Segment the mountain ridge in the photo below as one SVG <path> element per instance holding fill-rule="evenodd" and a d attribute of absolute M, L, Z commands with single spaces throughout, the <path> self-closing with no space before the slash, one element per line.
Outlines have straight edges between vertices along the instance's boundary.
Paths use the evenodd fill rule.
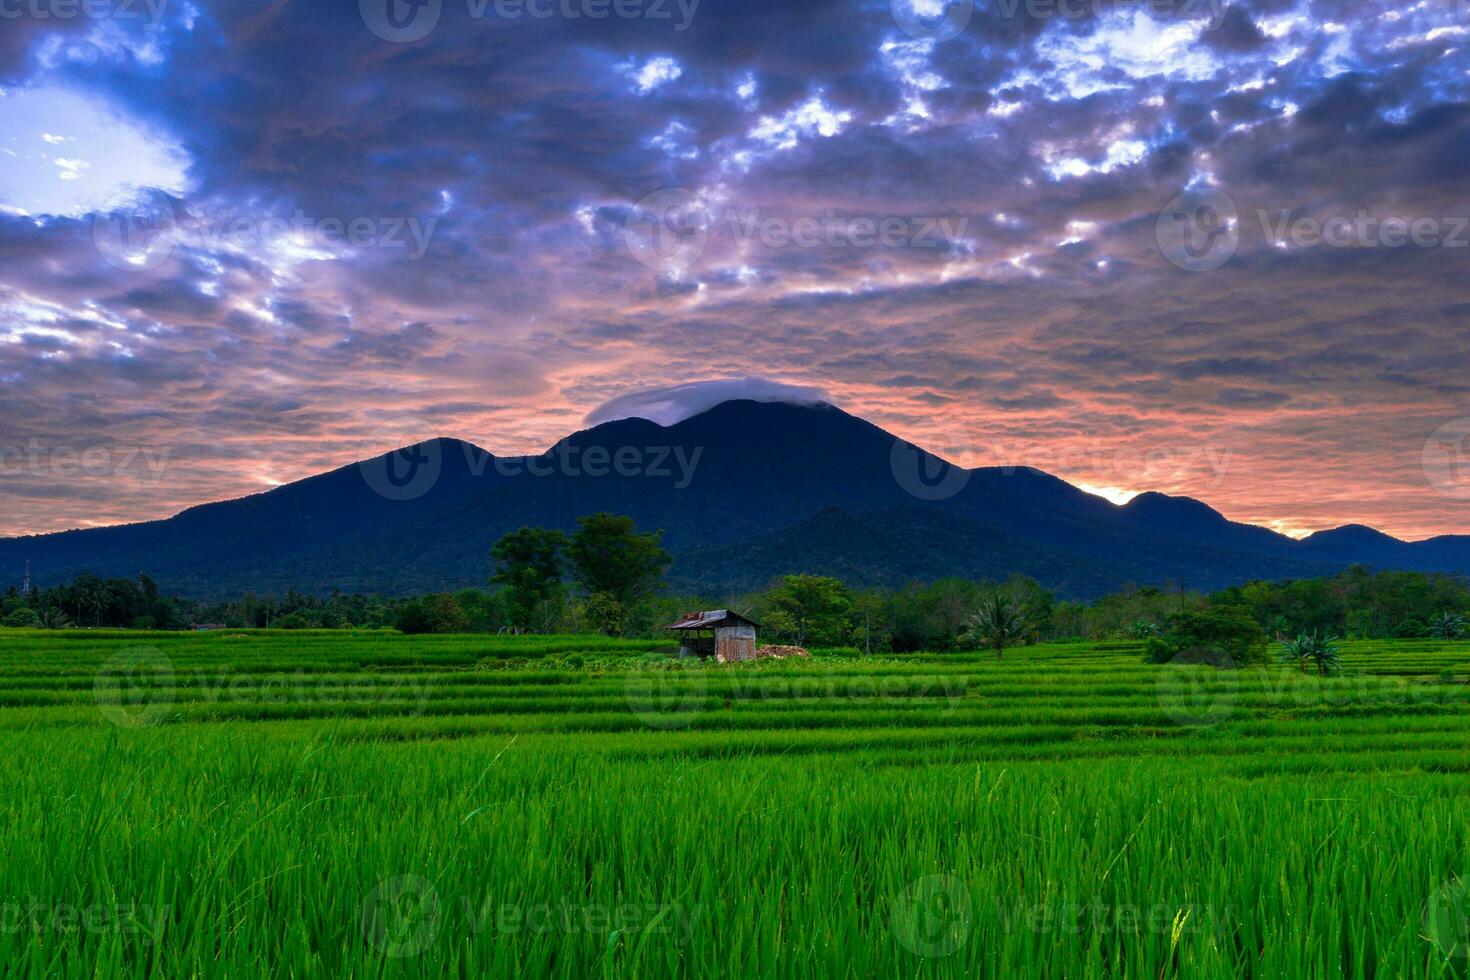
<path fill-rule="evenodd" d="M 500 457 L 467 440 L 440 437 L 240 498 L 197 505 L 156 521 L 0 539 L 0 582 L 15 578 L 27 557 L 40 585 L 88 572 L 131 575 L 145 569 L 163 586 L 200 597 L 230 594 L 246 588 L 407 592 L 485 584 L 488 546 L 500 535 L 526 523 L 571 528 L 579 516 L 599 510 L 630 514 L 644 528 L 658 528 L 675 559 L 670 582 L 714 590 L 757 586 L 760 576 L 803 568 L 839 570 L 856 584 L 892 584 L 907 575 L 924 578 L 1040 570 L 1045 583 L 1074 598 L 1094 596 L 1128 581 L 1212 588 L 1255 578 L 1324 575 L 1353 562 L 1430 571 L 1470 572 L 1470 538 L 1449 535 L 1412 543 L 1354 524 L 1297 540 L 1259 526 L 1235 522 L 1197 499 L 1146 491 L 1120 506 L 1030 466 L 959 468 L 834 405 L 731 400 L 667 425 L 634 416 L 580 429 L 537 455 Z"/>

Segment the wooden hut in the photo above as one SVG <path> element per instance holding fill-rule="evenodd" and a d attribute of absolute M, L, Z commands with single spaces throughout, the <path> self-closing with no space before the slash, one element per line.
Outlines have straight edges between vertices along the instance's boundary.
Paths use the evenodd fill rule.
<path fill-rule="evenodd" d="M 678 633 L 680 640 L 680 656 L 714 657 L 720 662 L 755 660 L 758 623 L 731 610 L 718 609 L 686 613 L 680 621 L 666 627 Z"/>

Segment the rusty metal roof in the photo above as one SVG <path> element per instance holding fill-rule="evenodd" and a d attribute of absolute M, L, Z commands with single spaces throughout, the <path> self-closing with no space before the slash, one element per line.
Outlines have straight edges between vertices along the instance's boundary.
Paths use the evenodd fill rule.
<path fill-rule="evenodd" d="M 740 614 L 727 609 L 718 609 L 685 613 L 681 620 L 667 627 L 673 630 L 708 629 L 725 626 L 747 625 L 759 627 L 758 623 Z"/>

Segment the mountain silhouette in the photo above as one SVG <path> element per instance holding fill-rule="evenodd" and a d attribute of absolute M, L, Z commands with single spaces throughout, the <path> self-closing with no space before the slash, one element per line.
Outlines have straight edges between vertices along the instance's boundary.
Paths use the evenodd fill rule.
<path fill-rule="evenodd" d="M 53 584 L 84 572 L 127 577 L 145 569 L 163 588 L 200 598 L 269 591 L 370 591 L 399 594 L 486 584 L 489 546 L 502 534 L 526 524 L 572 529 L 578 517 L 598 510 L 631 515 L 643 529 L 661 529 L 673 558 L 670 587 L 713 594 L 755 588 L 788 571 L 833 574 L 857 585 L 895 585 L 953 575 L 996 578 L 1022 571 L 1069 598 L 1093 598 L 1130 582 L 1212 589 L 1252 579 L 1326 575 L 1351 563 L 1415 570 L 1470 572 L 1470 538 L 1450 535 L 1412 544 L 1355 524 L 1295 540 L 1265 528 L 1232 522 L 1197 499 L 1145 492 L 1121 507 L 1031 467 L 958 468 L 832 405 L 729 401 L 668 427 L 637 418 L 609 422 L 575 433 L 537 457 L 497 457 L 468 442 L 439 438 L 251 496 L 191 508 L 165 520 L 0 540 L 0 582 L 18 579 L 27 558 L 36 584 Z"/>

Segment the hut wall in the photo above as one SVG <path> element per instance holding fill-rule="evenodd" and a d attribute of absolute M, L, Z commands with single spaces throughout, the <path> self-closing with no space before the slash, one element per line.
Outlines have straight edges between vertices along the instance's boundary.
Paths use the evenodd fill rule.
<path fill-rule="evenodd" d="M 741 661 L 755 659 L 755 650 L 756 632 L 753 627 L 723 627 L 715 630 L 716 659 L 721 662 Z"/>

